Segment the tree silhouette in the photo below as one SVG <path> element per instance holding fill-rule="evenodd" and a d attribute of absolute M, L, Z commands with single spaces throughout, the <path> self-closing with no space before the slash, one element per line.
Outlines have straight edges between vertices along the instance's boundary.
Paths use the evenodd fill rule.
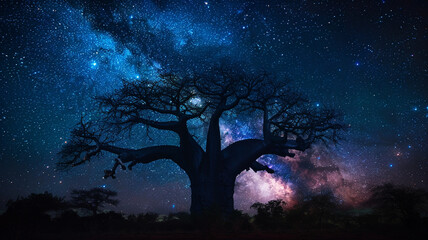
<path fill-rule="evenodd" d="M 340 206 L 338 201 L 334 196 L 332 192 L 326 192 L 311 196 L 305 199 L 297 205 L 295 209 L 302 214 L 303 222 L 307 225 L 312 225 L 318 227 L 327 227 L 335 223 L 336 223 L 337 213 Z"/>
<path fill-rule="evenodd" d="M 284 209 L 286 205 L 286 204 L 283 200 L 279 199 L 275 200 L 272 200 L 265 204 L 258 202 L 253 204 L 251 207 L 257 210 L 257 214 L 255 216 L 255 222 L 265 228 L 275 228 L 279 227 L 284 224 L 285 218 L 286 213 Z"/>
<path fill-rule="evenodd" d="M 117 206 L 119 201 L 111 198 L 117 196 L 117 192 L 102 188 L 93 188 L 89 190 L 73 190 L 71 194 L 72 200 L 72 204 L 77 207 L 89 210 L 95 215 L 97 214 L 99 209 L 104 208 L 105 204 L 109 204 Z"/>
<path fill-rule="evenodd" d="M 68 204 L 64 200 L 64 198 L 55 196 L 47 192 L 42 193 L 33 193 L 25 197 L 20 197 L 15 200 L 9 200 L 6 205 L 7 209 L 0 217 L 0 239 L 34 239 L 34 236 L 43 231 L 47 230 L 48 226 L 52 223 L 51 216 L 60 211 L 68 208 Z"/>
<path fill-rule="evenodd" d="M 28 196 L 24 198 L 18 198 L 16 201 L 10 200 L 6 203 L 7 209 L 5 213 L 6 216 L 12 216 L 24 220 L 28 220 L 31 218 L 50 218 L 46 213 L 49 211 L 61 210 L 66 208 L 67 204 L 64 200 L 64 198 L 53 196 L 51 193 L 45 192 L 41 194 L 37 194 L 33 193 Z"/>
<path fill-rule="evenodd" d="M 244 170 L 265 171 L 273 173 L 273 169 L 256 161 L 261 155 L 272 154 L 284 157 L 294 157 L 290 150 L 304 151 L 317 142 L 335 142 L 339 140 L 338 132 L 344 128 L 338 120 L 339 114 L 331 109 L 316 107 L 301 95 L 291 90 L 286 81 L 279 81 L 265 74 L 247 73 L 243 71 L 223 68 L 212 68 L 212 70 L 199 74 L 160 74 L 159 80 L 153 81 L 145 79 L 134 81 L 123 81 L 123 86 L 114 92 L 95 98 L 101 108 L 98 114 L 102 116 L 99 121 L 81 119 L 71 134 L 71 138 L 61 151 L 62 159 L 57 165 L 64 169 L 85 163 L 102 152 L 109 152 L 117 155 L 113 168 L 105 171 L 105 178 L 114 177 L 118 166 L 125 170 L 127 163 L 129 171 L 138 163 L 144 164 L 161 159 L 170 159 L 184 170 L 189 177 L 191 184 L 191 213 L 200 213 L 210 209 L 216 209 L 222 213 L 230 214 L 233 210 L 233 196 L 236 176 Z M 251 121 L 262 121 L 260 138 L 240 140 L 222 149 L 222 138 L 219 124 L 220 118 L 225 115 L 239 114 Z M 173 132 L 178 136 L 179 145 L 167 145 L 151 146 L 135 149 L 118 147 L 115 136 L 126 131 L 131 134 L 137 132 L 135 126 L 147 126 L 147 135 L 142 137 L 149 137 L 149 129 Z M 201 138 L 194 137 L 201 134 L 200 128 L 194 133 L 189 131 L 189 123 L 199 122 L 207 127 L 207 134 Z M 195 139 L 207 140 L 204 145 Z"/>
<path fill-rule="evenodd" d="M 381 223 L 394 224 L 406 224 L 404 225 L 415 227 L 419 225 L 422 218 L 428 216 L 428 194 L 426 190 L 395 186 L 393 184 L 387 183 L 373 188 L 371 196 L 367 203 L 372 206 L 378 216 Z"/>

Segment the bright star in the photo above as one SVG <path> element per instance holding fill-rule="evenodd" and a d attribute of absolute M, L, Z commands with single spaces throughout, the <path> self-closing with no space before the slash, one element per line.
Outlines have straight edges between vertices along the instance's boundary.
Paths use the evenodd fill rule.
<path fill-rule="evenodd" d="M 194 97 L 190 99 L 189 102 L 193 105 L 199 107 L 203 106 L 202 105 L 202 99 L 199 97 Z"/>
<path fill-rule="evenodd" d="M 91 63 L 90 64 L 92 69 L 96 69 L 98 64 L 97 63 L 96 61 L 91 61 Z"/>

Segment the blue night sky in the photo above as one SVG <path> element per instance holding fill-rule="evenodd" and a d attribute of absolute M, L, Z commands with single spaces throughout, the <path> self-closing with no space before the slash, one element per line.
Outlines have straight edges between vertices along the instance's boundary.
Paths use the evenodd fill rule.
<path fill-rule="evenodd" d="M 188 211 L 190 204 L 190 190 L 188 177 L 179 167 L 166 160 L 144 165 L 137 165 L 133 171 L 119 171 L 116 179 L 102 179 L 104 169 L 111 168 L 114 157 L 107 155 L 66 172 L 56 171 L 57 154 L 68 139 L 70 131 L 83 113 L 92 114 L 95 108 L 93 97 L 117 89 L 123 79 L 129 80 L 147 78 L 156 81 L 158 72 L 168 70 L 200 71 L 214 63 L 232 62 L 249 69 L 269 72 L 281 79 L 289 79 L 293 87 L 307 95 L 316 107 L 331 106 L 344 112 L 346 122 L 350 127 L 341 143 L 327 149 L 319 145 L 293 159 L 282 159 L 268 156 L 261 159 L 277 171 L 273 174 L 245 172 L 238 177 L 235 194 L 236 208 L 246 210 L 254 202 L 281 198 L 291 202 L 296 192 L 315 192 L 328 188 L 346 203 L 356 204 L 362 200 L 371 186 L 385 182 L 428 188 L 428 130 L 427 7 L 426 1 L 351 0 L 337 1 L 155 1 L 57 1 L 1 1 L 0 74 L 0 210 L 4 211 L 7 200 L 32 193 L 48 191 L 61 196 L 68 196 L 72 189 L 86 189 L 100 186 L 117 191 L 121 202 L 116 209 L 127 213 Z M 225 146 L 236 140 L 259 136 L 261 122 L 242 115 L 226 115 L 222 120 L 221 129 Z M 152 141 L 137 133 L 121 142 L 121 146 L 135 147 L 178 142 L 175 135 L 152 131 Z M 194 126 L 194 132 L 202 127 Z"/>

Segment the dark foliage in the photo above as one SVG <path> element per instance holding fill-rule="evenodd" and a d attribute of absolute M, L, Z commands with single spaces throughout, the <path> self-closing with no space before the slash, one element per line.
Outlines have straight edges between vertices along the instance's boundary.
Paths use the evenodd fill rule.
<path fill-rule="evenodd" d="M 359 208 L 346 208 L 337 201 L 332 194 L 327 193 L 308 197 L 290 208 L 281 200 L 273 200 L 265 204 L 256 203 L 251 207 L 257 210 L 257 214 L 252 217 L 239 211 L 235 211 L 226 218 L 215 209 L 204 215 L 191 215 L 185 212 L 175 213 L 163 216 L 155 213 L 147 213 L 126 216 L 111 211 L 91 216 L 79 216 L 70 205 L 65 204 L 62 198 L 53 196 L 49 193 L 28 195 L 30 196 L 9 202 L 7 211 L 0 217 L 0 239 L 7 239 L 157 239 L 204 239 L 208 237 L 224 239 L 265 239 L 269 238 L 282 239 L 420 239 L 427 235 L 428 219 L 426 208 L 426 191 L 398 187 L 391 185 L 383 185 L 373 189 L 373 195 L 368 203 L 371 207 L 363 206 Z M 56 210 L 58 214 L 46 214 Z"/>
<path fill-rule="evenodd" d="M 3 229 L 0 230 L 7 235 L 19 237 L 32 234 L 36 232 L 40 229 L 50 224 L 50 214 L 54 215 L 62 210 L 66 209 L 68 205 L 64 200 L 64 198 L 53 196 L 51 193 L 45 192 L 44 193 L 38 194 L 33 193 L 26 197 L 20 197 L 15 200 L 10 200 L 6 203 L 7 208 L 6 212 L 2 215 L 1 220 L 2 220 L 0 225 Z"/>
<path fill-rule="evenodd" d="M 41 194 L 37 194 L 33 193 L 24 198 L 20 196 L 16 201 L 10 200 L 6 203 L 7 209 L 5 215 L 25 217 L 34 216 L 41 216 L 45 215 L 47 211 L 52 211 L 64 209 L 67 205 L 63 198 L 55 196 L 47 192 Z"/>
<path fill-rule="evenodd" d="M 71 194 L 72 199 L 71 204 L 75 207 L 86 209 L 90 211 L 96 216 L 97 212 L 107 204 L 118 206 L 119 201 L 111 198 L 117 196 L 117 192 L 110 190 L 102 188 L 93 188 L 89 190 L 73 190 Z"/>
<path fill-rule="evenodd" d="M 342 214 L 339 214 L 345 210 L 338 202 L 332 194 L 329 192 L 307 197 L 301 202 L 297 204 L 294 208 L 289 211 L 288 216 L 288 222 L 293 225 L 308 228 L 322 228 L 343 227 L 343 222 L 341 218 Z"/>
<path fill-rule="evenodd" d="M 428 192 L 421 189 L 415 189 L 407 187 L 400 187 L 389 184 L 385 184 L 373 188 L 371 197 L 367 202 L 368 206 L 372 207 L 374 211 L 374 215 L 377 217 L 377 221 L 383 224 L 392 225 L 401 225 L 403 224 L 409 227 L 419 227 L 422 223 L 422 219 L 428 217 Z"/>
<path fill-rule="evenodd" d="M 257 209 L 257 214 L 255 217 L 255 223 L 263 228 L 276 229 L 280 227 L 285 225 L 285 221 L 286 213 L 285 208 L 286 204 L 283 200 L 280 199 L 276 200 L 272 200 L 265 204 L 259 203 L 259 202 L 252 205 L 251 208 Z"/>

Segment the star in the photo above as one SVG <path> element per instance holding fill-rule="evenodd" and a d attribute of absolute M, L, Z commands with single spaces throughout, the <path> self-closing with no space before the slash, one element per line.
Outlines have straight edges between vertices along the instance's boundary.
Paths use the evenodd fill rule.
<path fill-rule="evenodd" d="M 91 61 L 91 63 L 90 64 L 92 69 L 96 69 L 98 65 L 99 64 L 95 61 Z"/>

